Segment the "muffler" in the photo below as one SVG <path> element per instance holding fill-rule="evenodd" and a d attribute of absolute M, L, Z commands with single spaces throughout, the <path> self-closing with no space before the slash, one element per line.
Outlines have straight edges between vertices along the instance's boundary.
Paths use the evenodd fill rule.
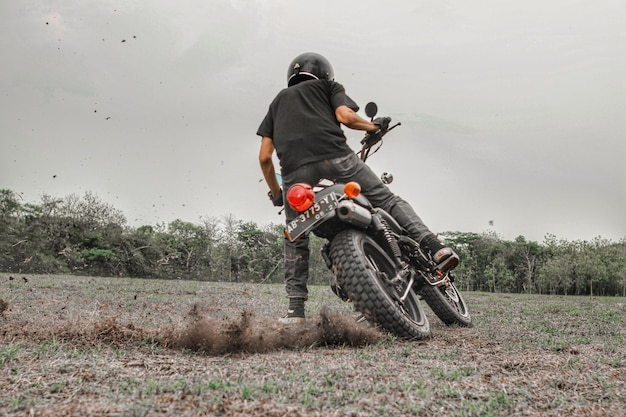
<path fill-rule="evenodd" d="M 372 214 L 368 209 L 356 204 L 351 200 L 344 200 L 339 203 L 336 211 L 339 219 L 354 226 L 365 229 L 372 223 Z"/>

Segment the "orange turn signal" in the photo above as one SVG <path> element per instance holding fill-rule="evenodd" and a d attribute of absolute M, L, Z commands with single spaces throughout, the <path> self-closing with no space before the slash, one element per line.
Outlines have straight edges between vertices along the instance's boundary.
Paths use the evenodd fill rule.
<path fill-rule="evenodd" d="M 356 182 L 349 182 L 344 185 L 344 192 L 346 196 L 352 199 L 357 197 L 360 193 L 361 189 L 360 185 Z"/>

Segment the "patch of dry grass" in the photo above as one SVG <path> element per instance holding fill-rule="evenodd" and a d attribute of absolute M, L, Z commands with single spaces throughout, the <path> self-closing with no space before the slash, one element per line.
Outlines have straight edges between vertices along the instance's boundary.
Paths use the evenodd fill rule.
<path fill-rule="evenodd" d="M 626 316 L 622 307 L 624 298 L 559 297 L 473 293 L 464 294 L 476 321 L 472 329 L 445 327 L 431 314 L 433 338 L 422 342 L 401 341 L 355 322 L 356 315 L 325 287 L 314 287 L 307 307 L 310 318 L 305 326 L 286 328 L 275 323 L 286 307 L 282 285 L 264 285 L 52 276 L 29 276 L 27 280 L 10 280 L 0 273 L 0 353 L 0 415 L 131 415 L 315 416 L 442 415 L 450 416 L 569 415 L 622 415 L 626 407 Z"/>

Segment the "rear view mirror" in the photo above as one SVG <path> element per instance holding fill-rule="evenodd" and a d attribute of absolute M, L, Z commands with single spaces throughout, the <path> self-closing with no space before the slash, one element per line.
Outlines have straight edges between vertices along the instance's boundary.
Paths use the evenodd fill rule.
<path fill-rule="evenodd" d="M 365 112 L 368 117 L 373 118 L 377 113 L 378 109 L 376 103 L 372 102 L 369 102 L 365 107 Z"/>

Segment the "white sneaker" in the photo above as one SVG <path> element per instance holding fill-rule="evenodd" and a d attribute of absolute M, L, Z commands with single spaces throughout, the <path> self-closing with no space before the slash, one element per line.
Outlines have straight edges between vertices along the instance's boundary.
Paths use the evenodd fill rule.
<path fill-rule="evenodd" d="M 295 310 L 289 309 L 287 315 L 283 317 L 279 318 L 279 322 L 283 324 L 291 324 L 304 323 L 305 321 L 304 313 L 304 309 L 298 312 L 298 315 Z"/>
<path fill-rule="evenodd" d="M 303 317 L 293 317 L 285 316 L 287 317 L 282 317 L 278 319 L 279 322 L 283 324 L 296 324 L 305 323 L 306 319 Z"/>

